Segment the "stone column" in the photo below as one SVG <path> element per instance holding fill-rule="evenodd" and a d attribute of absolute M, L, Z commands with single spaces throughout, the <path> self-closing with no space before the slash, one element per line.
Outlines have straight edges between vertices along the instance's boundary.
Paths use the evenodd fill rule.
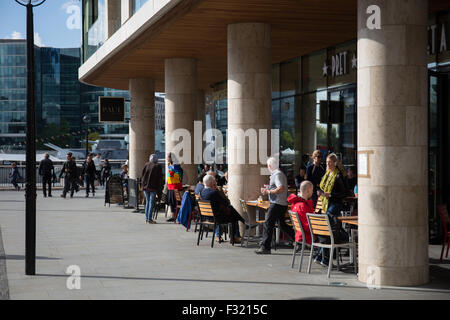
<path fill-rule="evenodd" d="M 392 286 L 407 286 L 420 285 L 428 282 L 428 269 L 427 156 L 427 58 L 426 54 L 427 42 L 427 0 L 398 0 L 394 1 L 374 0 L 358 0 L 358 180 L 359 198 L 358 202 L 359 222 L 359 280 L 368 284 Z M 379 6 L 381 19 L 380 29 L 369 29 L 368 25 L 376 25 L 376 15 L 379 10 L 371 5 Z M 376 9 L 375 13 L 367 13 L 369 7 Z"/>
<path fill-rule="evenodd" d="M 184 172 L 183 183 L 195 185 L 197 177 L 197 166 L 194 162 L 193 151 L 194 153 L 194 121 L 197 115 L 198 94 L 197 87 L 197 69 L 196 60 L 187 58 L 173 58 L 165 60 L 165 143 L 166 153 L 173 152 L 179 143 L 183 143 L 185 147 L 190 147 L 190 150 L 184 148 L 180 155 L 184 158 L 179 160 Z M 180 129 L 184 129 L 186 133 L 190 134 L 189 140 L 185 140 L 178 137 L 179 141 L 172 141 L 172 134 L 176 131 L 182 133 Z"/>
<path fill-rule="evenodd" d="M 145 163 L 149 161 L 149 156 L 154 153 L 155 139 L 155 102 L 154 95 L 155 89 L 154 80 L 143 78 L 129 79 L 130 105 L 129 140 L 129 177 L 135 179 L 141 176 L 141 172 Z"/>
<path fill-rule="evenodd" d="M 257 144 L 245 140 L 244 148 L 237 146 L 231 147 L 230 130 L 256 131 L 257 137 L 259 129 L 268 129 L 269 135 L 267 140 L 269 144 L 268 149 L 270 153 L 271 103 L 272 70 L 271 65 L 271 30 L 270 25 L 262 23 L 239 23 L 228 25 L 228 46 L 227 50 L 228 66 L 228 135 L 227 139 L 228 169 L 228 196 L 234 208 L 240 212 L 242 211 L 239 199 L 254 200 L 260 195 L 260 188 L 269 182 L 269 176 L 261 174 L 261 168 L 266 168 L 267 159 L 260 159 Z M 245 164 L 238 164 L 236 158 L 233 163 L 231 157 L 232 153 L 245 155 Z M 252 152 L 257 154 L 257 164 L 250 164 L 249 156 Z"/>

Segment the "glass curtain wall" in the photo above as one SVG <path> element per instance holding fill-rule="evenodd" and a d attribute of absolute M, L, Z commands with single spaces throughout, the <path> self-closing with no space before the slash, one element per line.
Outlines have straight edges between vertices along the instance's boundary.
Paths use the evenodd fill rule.
<path fill-rule="evenodd" d="M 329 152 L 336 152 L 345 166 L 356 166 L 356 60 L 356 41 L 352 41 L 281 63 L 273 68 L 272 116 L 274 128 L 279 127 L 280 131 L 280 166 L 287 176 L 289 183 L 293 184 L 294 178 L 301 166 L 306 166 L 310 160 L 310 156 L 314 150 L 318 149 L 322 151 L 323 161 Z M 326 117 L 321 119 L 321 106 L 327 112 Z"/>
<path fill-rule="evenodd" d="M 82 33 L 83 37 L 82 42 L 82 58 L 83 62 L 87 60 L 99 47 L 103 45 L 104 41 L 106 40 L 105 25 L 105 0 L 83 0 L 82 25 Z"/>
<path fill-rule="evenodd" d="M 132 0 L 132 14 L 136 13 L 148 0 Z"/>
<path fill-rule="evenodd" d="M 15 148 L 22 147 L 25 139 L 26 129 L 26 85 L 27 81 L 26 62 L 26 44 L 25 40 L 0 40 L 0 145 L 4 148 Z"/>
<path fill-rule="evenodd" d="M 280 156 L 280 166 L 288 178 L 289 183 L 293 184 L 300 166 L 306 166 L 313 151 L 317 149 L 322 150 L 323 160 L 328 152 L 337 152 L 339 157 L 345 166 L 356 166 L 356 60 L 356 41 L 351 41 L 337 46 L 321 50 L 305 56 L 299 57 L 272 66 L 272 129 L 279 129 L 280 137 L 279 144 L 280 150 L 271 152 Z M 213 94 L 215 109 L 216 128 L 224 132 L 227 124 L 227 113 L 226 84 L 220 84 L 215 86 Z M 339 110 L 330 109 L 332 115 L 341 114 L 340 119 L 329 121 L 320 117 L 320 108 L 323 103 L 332 107 L 341 106 Z M 339 104 L 330 103 L 334 101 Z"/>

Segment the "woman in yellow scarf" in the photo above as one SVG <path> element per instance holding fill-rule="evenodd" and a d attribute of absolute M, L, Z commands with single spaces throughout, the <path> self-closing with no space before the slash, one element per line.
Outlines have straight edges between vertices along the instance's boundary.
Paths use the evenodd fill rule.
<path fill-rule="evenodd" d="M 318 192 L 318 194 L 322 203 L 322 213 L 326 213 L 334 215 L 339 215 L 342 207 L 342 201 L 348 194 L 344 179 L 344 171 L 337 166 L 341 166 L 340 165 L 336 155 L 333 153 L 326 158 L 327 169 L 325 174 L 322 178 L 320 185 L 320 189 Z"/>
<path fill-rule="evenodd" d="M 322 213 L 326 213 L 329 217 L 335 241 L 336 242 L 344 241 L 345 231 L 342 231 L 337 219 L 343 207 L 343 200 L 348 194 L 347 188 L 345 186 L 344 176 L 345 172 L 343 171 L 336 155 L 332 153 L 326 159 L 327 170 L 320 183 L 320 189 L 317 193 L 320 197 L 322 204 Z M 315 257 L 315 261 L 320 263 L 324 266 L 328 266 L 329 260 L 329 249 L 324 249 L 322 256 L 321 252 Z M 329 243 L 329 239 L 322 239 L 319 236 L 319 241 Z"/>

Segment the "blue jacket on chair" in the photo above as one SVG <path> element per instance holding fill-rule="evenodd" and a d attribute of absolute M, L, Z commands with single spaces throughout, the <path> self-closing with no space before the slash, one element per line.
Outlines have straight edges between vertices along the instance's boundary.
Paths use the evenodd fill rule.
<path fill-rule="evenodd" d="M 177 220 L 179 223 L 186 227 L 188 231 L 190 227 L 190 220 L 189 218 L 191 213 L 193 209 L 193 203 L 192 199 L 189 194 L 189 192 L 185 192 L 182 198 L 180 209 L 178 213 Z"/>

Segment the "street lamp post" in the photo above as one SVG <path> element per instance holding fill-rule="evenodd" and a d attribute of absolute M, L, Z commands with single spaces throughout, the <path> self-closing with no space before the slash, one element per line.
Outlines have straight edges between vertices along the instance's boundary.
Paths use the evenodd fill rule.
<path fill-rule="evenodd" d="M 86 125 L 86 160 L 88 156 L 88 126 L 91 120 L 91 118 L 89 114 L 85 114 L 83 117 L 83 121 Z"/>
<path fill-rule="evenodd" d="M 25 271 L 26 275 L 35 275 L 36 245 L 36 146 L 35 141 L 36 137 L 35 118 L 35 96 L 34 61 L 34 38 L 33 15 L 33 8 L 42 4 L 47 0 L 14 0 L 19 4 L 26 7 L 27 13 L 27 113 L 26 156 L 26 191 L 25 195 L 26 199 L 25 248 Z"/>

